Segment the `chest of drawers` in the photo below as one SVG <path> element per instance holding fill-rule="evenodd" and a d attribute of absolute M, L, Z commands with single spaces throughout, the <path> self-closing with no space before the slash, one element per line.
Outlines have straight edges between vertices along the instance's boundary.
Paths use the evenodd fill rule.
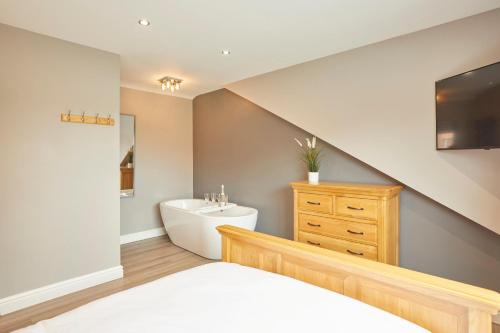
<path fill-rule="evenodd" d="M 398 185 L 381 185 L 338 183 L 321 183 L 317 185 L 311 185 L 306 182 L 296 182 L 291 184 L 294 192 L 294 240 L 360 257 L 394 265 L 399 265 L 399 195 L 402 187 Z"/>

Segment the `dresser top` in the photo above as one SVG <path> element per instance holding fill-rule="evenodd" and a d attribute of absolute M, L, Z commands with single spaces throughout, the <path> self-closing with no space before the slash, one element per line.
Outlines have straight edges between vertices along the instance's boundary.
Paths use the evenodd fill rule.
<path fill-rule="evenodd" d="M 323 182 L 316 185 L 310 184 L 306 181 L 302 181 L 298 182 L 293 182 L 289 184 L 295 189 L 299 189 L 313 191 L 323 191 L 342 192 L 351 193 L 368 194 L 382 196 L 391 196 L 398 195 L 403 187 L 399 185 L 383 185 L 373 184 L 351 183 Z"/>

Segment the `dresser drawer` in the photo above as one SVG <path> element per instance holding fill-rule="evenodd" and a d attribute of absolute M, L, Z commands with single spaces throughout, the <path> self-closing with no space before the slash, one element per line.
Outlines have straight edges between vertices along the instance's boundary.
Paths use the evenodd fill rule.
<path fill-rule="evenodd" d="M 378 200 L 339 196 L 335 200 L 336 214 L 342 216 L 346 216 L 367 219 L 376 220 L 377 216 Z"/>
<path fill-rule="evenodd" d="M 377 226 L 373 224 L 351 222 L 338 219 L 310 215 L 301 213 L 299 216 L 299 230 L 302 231 L 317 233 L 328 236 L 337 236 L 352 240 L 359 241 L 370 242 L 376 244 L 377 240 Z"/>
<path fill-rule="evenodd" d="M 333 196 L 329 195 L 317 194 L 298 192 L 298 202 L 299 210 L 318 212 L 330 214 L 332 213 L 333 205 Z"/>
<path fill-rule="evenodd" d="M 317 246 L 355 256 L 372 260 L 377 260 L 377 247 L 348 241 L 324 236 L 305 232 L 299 232 L 298 241 L 304 243 Z"/>

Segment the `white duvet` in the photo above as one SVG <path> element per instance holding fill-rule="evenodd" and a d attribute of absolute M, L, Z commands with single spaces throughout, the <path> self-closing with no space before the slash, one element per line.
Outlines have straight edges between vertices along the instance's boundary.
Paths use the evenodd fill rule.
<path fill-rule="evenodd" d="M 373 307 L 339 294 L 283 276 L 235 264 L 221 263 L 212 263 L 177 273 L 143 285 L 97 300 L 71 311 L 15 332 L 34 333 L 118 332 L 122 333 L 131 332 L 215 332 L 288 332 L 385 332 L 412 333 L 428 331 L 398 317 Z"/>

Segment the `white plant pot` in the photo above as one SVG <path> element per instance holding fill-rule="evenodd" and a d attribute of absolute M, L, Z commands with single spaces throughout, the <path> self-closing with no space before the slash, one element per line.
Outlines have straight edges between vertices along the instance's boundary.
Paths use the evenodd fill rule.
<path fill-rule="evenodd" d="M 308 178 L 309 184 L 318 184 L 319 182 L 319 172 L 309 172 L 308 174 Z"/>

